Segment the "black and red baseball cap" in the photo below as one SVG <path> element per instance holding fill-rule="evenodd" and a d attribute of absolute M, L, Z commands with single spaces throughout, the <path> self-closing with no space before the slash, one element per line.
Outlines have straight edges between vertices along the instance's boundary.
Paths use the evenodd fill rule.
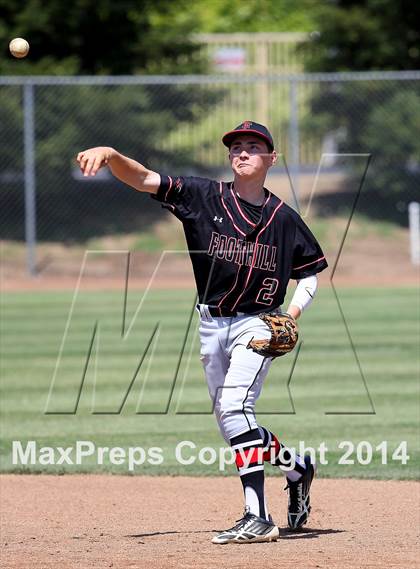
<path fill-rule="evenodd" d="M 274 144 L 272 136 L 268 129 L 264 125 L 251 121 L 245 121 L 242 123 L 233 130 L 225 133 L 222 139 L 223 144 L 229 148 L 233 140 L 240 134 L 252 134 L 261 139 L 268 145 L 270 152 L 274 151 Z"/>

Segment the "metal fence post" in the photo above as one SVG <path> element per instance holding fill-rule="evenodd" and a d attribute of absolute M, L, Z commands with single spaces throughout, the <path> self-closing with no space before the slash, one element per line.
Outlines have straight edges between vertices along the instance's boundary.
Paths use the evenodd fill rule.
<path fill-rule="evenodd" d="M 34 121 L 34 85 L 31 83 L 26 83 L 23 87 L 24 119 L 24 175 L 25 209 L 25 238 L 27 253 L 27 270 L 30 276 L 36 276 L 36 191 L 35 168 L 35 144 Z"/>
<path fill-rule="evenodd" d="M 410 202 L 408 207 L 409 219 L 410 248 L 410 256 L 412 264 L 416 266 L 420 265 L 420 202 Z"/>
<path fill-rule="evenodd" d="M 296 80 L 292 79 L 290 81 L 290 92 L 289 96 L 290 108 L 289 133 L 289 148 L 288 165 L 291 181 L 293 194 L 297 210 L 300 211 L 299 196 L 299 143 L 299 125 L 298 102 L 298 85 Z"/>
<path fill-rule="evenodd" d="M 267 124 L 269 115 L 269 84 L 267 80 L 268 68 L 269 68 L 268 61 L 268 46 L 266 42 L 262 42 L 256 46 L 257 71 L 261 76 L 257 84 L 257 95 L 256 114 L 259 118 L 259 122 L 263 124 Z"/>

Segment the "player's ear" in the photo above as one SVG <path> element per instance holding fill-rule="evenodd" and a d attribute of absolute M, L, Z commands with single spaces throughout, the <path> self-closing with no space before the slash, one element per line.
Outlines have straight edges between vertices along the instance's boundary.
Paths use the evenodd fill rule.
<path fill-rule="evenodd" d="M 270 167 L 274 165 L 276 163 L 277 159 L 278 156 L 276 151 L 274 149 L 270 156 L 271 161 L 270 166 Z"/>

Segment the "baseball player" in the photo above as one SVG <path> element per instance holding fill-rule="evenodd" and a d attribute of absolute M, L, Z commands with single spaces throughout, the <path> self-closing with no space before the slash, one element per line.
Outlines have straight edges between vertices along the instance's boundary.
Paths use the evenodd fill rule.
<path fill-rule="evenodd" d="M 154 171 L 108 147 L 97 147 L 80 152 L 77 158 L 84 176 L 94 176 L 101 167 L 107 165 L 116 177 L 137 190 L 148 193 L 182 221 L 189 250 L 198 293 L 198 310 L 200 322 L 201 357 L 216 418 L 222 435 L 234 451 L 238 471 L 244 491 L 245 511 L 243 517 L 231 528 L 216 535 L 212 541 L 217 544 L 275 541 L 280 534 L 268 511 L 264 490 L 264 463 L 269 462 L 286 472 L 288 494 L 288 526 L 296 530 L 307 522 L 310 511 L 310 489 L 316 468 L 309 456 L 296 456 L 271 432 L 256 421 L 255 405 L 272 361 L 277 354 L 272 349 L 274 336 L 293 346 L 297 339 L 296 321 L 313 300 L 317 287 L 317 273 L 328 267 L 323 252 L 311 232 L 296 212 L 264 187 L 267 172 L 277 159 L 271 134 L 265 126 L 251 121 L 246 121 L 222 137 L 222 142 L 229 150 L 229 158 L 233 173 L 233 182 L 220 182 L 198 177 L 169 176 Z M 296 280 L 297 285 L 283 322 L 269 327 L 263 317 L 280 312 L 290 278 Z"/>

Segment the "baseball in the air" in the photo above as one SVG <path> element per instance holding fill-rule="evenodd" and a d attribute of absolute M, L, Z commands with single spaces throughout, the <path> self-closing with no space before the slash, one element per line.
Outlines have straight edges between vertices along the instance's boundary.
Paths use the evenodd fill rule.
<path fill-rule="evenodd" d="M 29 50 L 29 44 L 25 39 L 21 38 L 14 38 L 9 44 L 9 49 L 12 55 L 16 58 L 23 58 L 28 54 Z"/>

